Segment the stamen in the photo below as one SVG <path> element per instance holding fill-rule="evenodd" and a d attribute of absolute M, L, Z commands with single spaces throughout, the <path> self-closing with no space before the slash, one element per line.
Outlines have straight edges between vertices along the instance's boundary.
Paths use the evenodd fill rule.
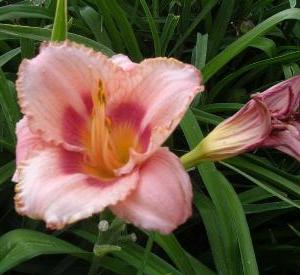
<path fill-rule="evenodd" d="M 114 170 L 119 168 L 127 162 L 129 158 L 129 149 L 132 148 L 138 149 L 139 147 L 138 136 L 133 125 L 125 121 L 120 122 L 112 121 L 110 117 L 107 116 L 106 109 L 107 99 L 103 83 L 99 80 L 96 88 L 92 93 L 92 97 L 93 107 L 90 128 L 90 135 L 87 139 L 87 155 L 84 159 L 85 167 L 88 173 L 99 177 L 103 179 L 109 179 L 114 177 Z"/>
<path fill-rule="evenodd" d="M 97 89 L 92 93 L 93 107 L 91 126 L 91 131 L 90 142 L 88 150 L 88 157 L 85 158 L 90 161 L 88 161 L 88 166 L 94 171 L 102 177 L 113 176 L 113 170 L 116 168 L 121 166 L 121 164 L 117 157 L 115 147 L 111 139 L 110 134 L 112 130 L 112 123 L 110 118 L 106 116 L 106 101 L 107 103 L 104 87 L 100 79 L 98 82 Z"/>

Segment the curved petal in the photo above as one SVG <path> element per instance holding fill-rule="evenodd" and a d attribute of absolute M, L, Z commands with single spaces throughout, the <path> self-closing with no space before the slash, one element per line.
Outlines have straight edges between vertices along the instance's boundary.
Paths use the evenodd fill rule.
<path fill-rule="evenodd" d="M 39 54 L 34 58 L 30 60 L 24 60 L 20 66 L 17 84 L 18 95 L 22 111 L 29 118 L 29 125 L 32 131 L 41 135 L 45 141 L 56 144 L 62 144 L 65 148 L 73 150 L 80 150 L 81 141 L 81 136 L 92 109 L 92 103 L 91 94 L 93 90 L 98 89 L 99 81 L 100 80 L 108 94 L 118 92 L 122 83 L 123 70 L 117 66 L 105 56 L 99 53 L 94 52 L 90 49 L 72 42 L 56 43 L 47 43 L 42 46 Z"/>
<path fill-rule="evenodd" d="M 258 100 L 250 100 L 243 108 L 234 115 L 220 123 L 213 131 L 208 134 L 192 152 L 197 156 L 199 160 L 220 160 L 234 156 L 257 147 L 267 138 L 271 130 L 271 119 L 270 114 L 265 105 Z"/>
<path fill-rule="evenodd" d="M 128 89 L 118 98 L 116 97 L 111 103 L 112 107 L 120 104 L 120 101 L 125 102 L 136 102 L 146 111 L 142 123 L 142 130 L 148 127 L 151 127 L 151 141 L 156 145 L 155 148 L 161 145 L 175 128 L 178 124 L 194 97 L 197 93 L 204 90 L 204 86 L 201 86 L 202 79 L 199 71 L 191 65 L 182 63 L 174 59 L 162 58 L 155 58 L 151 59 L 147 59 L 133 68 L 127 71 L 128 84 L 127 82 Z"/>
<path fill-rule="evenodd" d="M 66 151 L 57 147 L 46 148 L 30 159 L 29 158 L 20 171 L 20 180 L 16 187 L 15 205 L 17 212 L 35 219 L 42 219 L 47 223 L 47 227 L 51 229 L 61 229 L 66 225 L 90 216 L 95 213 L 102 211 L 106 206 L 114 204 L 123 199 L 135 188 L 138 180 L 138 172 L 134 172 L 128 175 L 109 181 L 101 181 L 97 179 L 76 171 L 80 171 L 76 162 L 77 158 L 75 154 L 80 155 L 79 153 L 71 152 Z"/>
<path fill-rule="evenodd" d="M 283 119 L 288 117 L 299 108 L 300 94 L 300 76 L 296 76 L 284 81 L 279 83 L 271 87 L 265 91 L 257 94 L 252 97 L 257 98 L 265 104 L 269 110 L 272 116 L 278 119 Z"/>
<path fill-rule="evenodd" d="M 25 116 L 17 123 L 16 128 L 17 143 L 16 148 L 16 163 L 17 169 L 13 176 L 12 181 L 17 182 L 19 178 L 19 167 L 22 163 L 24 161 L 31 157 L 34 154 L 38 151 L 42 150 L 46 144 L 45 143 L 38 134 L 33 134 L 30 130 L 28 126 L 28 120 L 26 116 Z"/>
<path fill-rule="evenodd" d="M 156 230 L 162 233 L 167 234 L 174 230 L 178 226 L 186 221 L 191 214 L 192 198 L 192 188 L 189 177 L 182 166 L 178 158 L 166 148 L 161 148 L 156 152 L 141 166 L 140 173 L 140 179 L 137 188 L 124 200 L 115 205 L 110 207 L 116 215 L 138 226 L 148 230 Z"/>
<path fill-rule="evenodd" d="M 115 55 L 110 58 L 112 61 L 114 63 L 122 68 L 123 70 L 128 71 L 129 71 L 136 67 L 138 64 L 131 61 L 128 56 L 122 54 L 118 54 L 116 55 Z"/>
<path fill-rule="evenodd" d="M 264 141 L 263 146 L 270 147 L 274 147 L 274 148 L 283 152 L 293 157 L 299 161 L 300 161 L 300 123 L 294 121 L 294 125 L 290 124 L 286 125 L 285 129 L 279 130 L 274 130 L 270 136 Z"/>

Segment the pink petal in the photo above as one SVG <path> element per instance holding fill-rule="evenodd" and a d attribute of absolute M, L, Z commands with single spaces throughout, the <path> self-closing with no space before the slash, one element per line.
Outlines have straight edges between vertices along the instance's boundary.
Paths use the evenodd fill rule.
<path fill-rule="evenodd" d="M 206 136 L 198 146 L 197 150 L 200 160 L 220 160 L 234 156 L 257 147 L 262 143 L 269 134 L 271 130 L 271 117 L 265 105 L 258 100 L 251 100 L 238 112 L 236 114 L 220 123 L 215 129 Z"/>
<path fill-rule="evenodd" d="M 121 54 L 118 54 L 113 56 L 112 55 L 111 59 L 113 62 L 114 63 L 122 68 L 123 70 L 128 71 L 132 70 L 137 64 L 133 62 L 125 55 Z"/>
<path fill-rule="evenodd" d="M 286 125 L 285 129 L 281 130 L 274 130 L 270 136 L 264 141 L 263 146 L 270 147 L 274 147 L 274 148 L 283 152 L 291 156 L 300 161 L 300 123 L 295 122 L 294 125 L 290 124 Z"/>
<path fill-rule="evenodd" d="M 139 144 L 143 153 L 147 150 L 150 139 L 151 131 L 150 127 L 143 128 L 142 125 L 146 110 L 137 102 L 121 102 L 120 104 L 116 104 L 116 106 L 112 107 L 108 115 L 113 123 L 112 128 L 113 133 L 115 129 L 122 128 L 119 130 L 123 130 L 127 127 L 131 128 L 135 130 L 136 134 L 139 138 Z"/>
<path fill-rule="evenodd" d="M 116 106 L 121 102 L 134 102 L 142 106 L 145 111 L 145 115 L 142 124 L 142 129 L 150 127 L 152 131 L 151 140 L 156 145 L 155 148 L 163 143 L 179 123 L 185 112 L 196 94 L 204 89 L 204 86 L 201 86 L 202 79 L 199 71 L 195 67 L 180 62 L 174 59 L 160 58 L 155 58 L 151 59 L 147 59 L 133 68 L 127 71 L 128 84 L 128 89 L 112 102 L 112 106 Z"/>
<path fill-rule="evenodd" d="M 101 80 L 108 95 L 122 89 L 122 69 L 116 66 L 108 58 L 85 47 L 72 42 L 65 42 L 63 43 L 53 43 L 43 44 L 39 55 L 30 60 L 24 60 L 21 65 L 19 71 L 19 77 L 17 83 L 18 94 L 22 111 L 29 118 L 29 125 L 32 131 L 41 135 L 45 141 L 63 145 L 66 149 L 73 149 L 80 150 L 82 133 L 85 131 L 85 125 L 90 115 L 92 108 L 91 92 L 98 88 L 99 80 Z"/>
<path fill-rule="evenodd" d="M 272 116 L 279 119 L 286 118 L 299 108 L 300 92 L 300 76 L 296 76 L 285 81 L 281 82 L 274 86 L 261 93 L 254 95 L 253 98 L 257 98 L 261 100 L 266 105 L 270 112 Z"/>
<path fill-rule="evenodd" d="M 178 158 L 165 148 L 161 148 L 143 164 L 140 170 L 140 179 L 137 187 L 126 199 L 111 207 L 112 211 L 120 217 L 138 226 L 148 230 L 156 230 L 162 233 L 167 234 L 174 230 L 178 226 L 186 221 L 191 214 L 192 196 L 192 188 L 188 174 L 185 172 Z"/>
<path fill-rule="evenodd" d="M 165 140 L 168 137 L 178 124 L 195 95 L 205 87 L 201 85 L 201 76 L 198 70 L 192 66 L 180 62 L 174 59 L 160 58 L 148 59 L 139 64 L 133 63 L 134 67 L 127 71 L 127 89 L 123 90 L 112 99 L 108 107 L 108 113 L 112 120 L 119 120 L 128 121 L 130 117 L 134 117 L 135 125 L 138 125 L 140 140 L 143 150 L 138 152 L 134 150 L 130 150 L 130 155 L 128 163 L 115 171 L 116 175 L 120 175 L 125 174 L 150 156 Z M 119 64 L 128 64 L 129 58 L 118 55 L 115 60 L 119 60 Z"/>
<path fill-rule="evenodd" d="M 42 150 L 44 148 L 45 144 L 41 138 L 38 134 L 33 134 L 30 130 L 28 126 L 28 120 L 26 116 L 25 116 L 17 123 L 16 128 L 17 141 L 16 150 L 16 163 L 17 169 L 12 179 L 15 182 L 17 182 L 19 178 L 19 168 L 18 168 L 21 164 L 22 162 L 34 155 L 38 151 Z"/>
<path fill-rule="evenodd" d="M 102 181 L 79 172 L 80 168 L 76 174 L 77 159 L 75 155 L 80 153 L 70 152 L 66 151 L 57 147 L 49 147 L 40 152 L 32 158 L 27 160 L 20 172 L 20 181 L 16 188 L 16 192 L 15 201 L 16 209 L 20 214 L 28 216 L 35 219 L 42 219 L 47 223 L 47 227 L 53 229 L 60 229 L 66 225 L 90 216 L 95 213 L 102 211 L 106 206 L 114 204 L 120 200 L 124 200 L 129 193 L 135 188 L 138 180 L 138 172 L 134 172 L 128 175 L 109 181 Z"/>

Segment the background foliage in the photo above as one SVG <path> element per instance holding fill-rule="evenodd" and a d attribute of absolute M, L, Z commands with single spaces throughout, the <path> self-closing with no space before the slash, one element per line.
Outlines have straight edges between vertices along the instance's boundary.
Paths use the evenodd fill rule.
<path fill-rule="evenodd" d="M 108 232 L 99 234 L 97 225 L 100 219 L 96 216 L 57 232 L 46 231 L 43 223 L 18 216 L 15 212 L 13 203 L 14 185 L 10 180 L 14 170 L 15 124 L 21 117 L 17 104 L 14 83 L 21 58 L 31 58 L 37 53 L 40 42 L 51 38 L 56 2 L 52 0 L 12 1 L 0 1 L 0 162 L 0 273 L 13 274 L 116 274 L 145 274 L 154 275 L 165 274 L 184 275 L 243 274 L 299 274 L 300 264 L 300 222 L 299 218 L 300 198 L 299 162 L 277 151 L 263 149 L 218 163 L 205 163 L 190 172 L 195 192 L 193 217 L 173 234 L 167 236 L 141 231 L 131 226 L 126 227 L 109 213 L 103 213 L 100 218 L 112 223 Z M 146 57 L 161 56 L 173 56 L 202 70 L 207 91 L 196 99 L 177 130 L 166 143 L 179 156 L 191 148 L 218 123 L 236 111 L 248 100 L 251 93 L 261 91 L 282 80 L 300 73 L 300 11 L 297 7 L 297 1 L 245 0 L 172 0 L 127 0 L 71 0 L 68 6 L 68 38 L 91 47 L 110 56 L 114 53 L 125 53 L 137 62 Z M 136 233 L 137 241 L 133 242 L 132 233 Z"/>

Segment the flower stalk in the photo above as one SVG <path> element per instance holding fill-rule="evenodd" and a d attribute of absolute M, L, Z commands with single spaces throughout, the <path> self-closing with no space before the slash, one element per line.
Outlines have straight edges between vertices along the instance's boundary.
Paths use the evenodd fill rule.
<path fill-rule="evenodd" d="M 193 167 L 194 167 L 199 164 L 206 159 L 202 158 L 204 157 L 202 153 L 202 143 L 200 143 L 192 150 L 182 156 L 181 157 L 180 159 L 182 164 L 186 170 L 188 170 Z"/>

